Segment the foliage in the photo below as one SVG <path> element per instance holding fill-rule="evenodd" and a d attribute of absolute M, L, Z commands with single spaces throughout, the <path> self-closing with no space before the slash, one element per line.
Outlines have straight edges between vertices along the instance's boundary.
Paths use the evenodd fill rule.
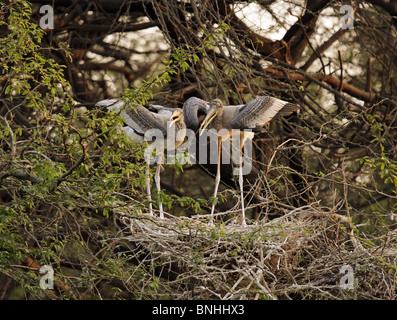
<path fill-rule="evenodd" d="M 30 21 L 31 7 L 26 1 L 16 1 L 6 9 L 3 4 L 2 10 L 10 10 L 6 20 L 2 23 L 10 32 L 2 40 L 2 67 L 3 77 L 2 103 L 8 110 L 1 119 L 1 142 L 4 149 L 1 159 L 1 179 L 6 201 L 1 206 L 1 270 L 10 277 L 21 282 L 24 288 L 40 298 L 44 293 L 37 289 L 37 277 L 21 278 L 21 273 L 15 274 L 10 265 L 19 265 L 29 257 L 34 257 L 40 265 L 51 265 L 59 267 L 64 256 L 76 250 L 84 255 L 94 254 L 91 246 L 104 250 L 100 240 L 106 236 L 106 230 L 100 231 L 95 240 L 87 241 L 91 236 L 91 228 L 98 224 L 105 224 L 111 210 L 123 204 L 126 198 L 140 196 L 140 187 L 144 184 L 143 163 L 138 161 L 143 158 L 143 150 L 120 133 L 121 120 L 109 114 L 99 114 L 95 111 L 88 114 L 79 113 L 70 94 L 70 86 L 64 78 L 64 66 L 57 64 L 48 54 L 51 48 L 41 50 L 40 45 L 44 32 Z M 85 286 L 96 278 L 117 273 L 123 260 L 105 256 L 99 261 L 93 276 L 84 271 L 75 286 Z M 21 107 L 31 109 L 35 117 L 28 120 L 27 128 L 15 127 L 11 105 L 16 99 Z M 147 204 L 135 201 L 132 205 L 138 213 Z"/>
<path fill-rule="evenodd" d="M 107 2 L 85 1 L 76 10 L 74 1 L 53 1 L 55 30 L 42 30 L 39 26 L 41 1 L 0 1 L 0 285 L 0 297 L 7 299 L 182 299 L 369 299 L 378 298 L 395 299 L 395 212 L 397 203 L 396 94 L 396 63 L 395 58 L 396 14 L 386 1 L 364 1 L 357 4 L 354 30 L 340 28 L 340 1 L 286 1 L 281 7 L 278 1 L 161 1 Z M 215 166 L 176 165 L 164 167 L 163 181 L 165 192 L 156 195 L 164 204 L 167 220 L 148 217 L 145 184 L 144 146 L 137 145 L 123 134 L 121 118 L 96 107 L 95 103 L 102 98 L 119 97 L 130 103 L 154 103 L 179 108 L 188 97 L 197 96 L 208 100 L 217 97 L 230 104 L 241 104 L 266 93 L 301 105 L 300 113 L 273 122 L 254 139 L 254 168 L 244 181 L 249 225 L 245 230 L 238 225 L 240 207 L 231 166 L 222 166 L 223 185 L 219 197 L 211 198 Z M 56 290 L 41 290 L 39 268 L 48 264 L 54 268 Z M 341 268 L 347 265 L 354 267 L 357 284 L 352 291 L 340 289 Z M 216 226 L 210 229 L 205 222 L 212 202 L 218 204 Z M 269 28 L 248 18 L 253 12 L 258 19 L 274 22 Z M 276 39 L 270 32 L 276 29 L 284 34 Z M 325 17 L 334 25 L 327 29 Z"/>

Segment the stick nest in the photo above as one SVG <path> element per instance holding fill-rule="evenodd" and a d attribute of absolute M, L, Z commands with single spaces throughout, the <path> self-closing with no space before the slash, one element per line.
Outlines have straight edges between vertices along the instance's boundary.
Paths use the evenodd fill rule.
<path fill-rule="evenodd" d="M 356 235 L 355 229 L 347 218 L 335 214 L 322 212 L 321 208 L 306 206 L 288 212 L 283 216 L 270 221 L 259 222 L 245 227 L 231 223 L 212 226 L 194 219 L 172 217 L 164 220 L 144 215 L 128 214 L 128 210 L 119 213 L 118 217 L 123 227 L 123 237 L 128 243 L 136 266 L 146 271 L 145 280 L 134 284 L 139 291 L 151 290 L 154 298 L 183 299 L 396 299 L 396 274 L 397 244 L 390 240 L 387 246 L 371 245 Z"/>

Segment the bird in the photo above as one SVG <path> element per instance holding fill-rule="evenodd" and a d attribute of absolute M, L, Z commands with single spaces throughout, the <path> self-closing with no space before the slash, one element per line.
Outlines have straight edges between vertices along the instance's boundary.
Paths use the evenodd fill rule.
<path fill-rule="evenodd" d="M 207 114 L 209 109 L 209 102 L 199 98 L 195 97 L 190 97 L 183 103 L 184 121 L 187 128 L 187 132 L 186 136 L 187 140 L 183 147 L 188 148 L 188 157 L 187 162 L 192 163 L 201 164 L 197 160 L 196 156 L 201 154 L 200 152 L 200 148 L 206 148 L 207 146 L 199 143 L 196 137 L 201 123 Z"/>
<path fill-rule="evenodd" d="M 217 170 L 215 182 L 214 197 L 216 199 L 220 178 L 220 164 L 221 166 L 220 156 L 222 149 L 222 142 L 230 138 L 232 139 L 239 138 L 239 168 L 238 172 L 242 214 L 242 223 L 245 227 L 246 225 L 243 190 L 242 159 L 242 150 L 246 140 L 252 140 L 256 132 L 263 132 L 263 127 L 273 119 L 277 117 L 286 116 L 299 109 L 298 105 L 269 96 L 259 96 L 246 104 L 225 106 L 220 99 L 214 99 L 210 102 L 209 107 L 206 111 L 206 116 L 200 126 L 200 136 L 203 132 L 205 128 L 214 129 L 218 132 L 217 165 Z M 214 202 L 211 209 L 211 218 L 210 223 L 213 224 L 213 219 L 215 204 Z"/>
<path fill-rule="evenodd" d="M 208 102 L 202 99 L 195 97 L 189 97 L 184 103 L 182 107 L 184 112 L 184 120 L 187 128 L 195 132 L 199 129 L 200 124 L 208 113 L 210 107 Z"/>
<path fill-rule="evenodd" d="M 156 148 L 157 161 L 157 166 L 154 178 L 157 191 L 160 192 L 160 176 L 161 166 L 164 156 L 164 150 L 176 150 L 183 142 L 186 135 L 186 126 L 184 120 L 184 111 L 180 108 L 169 108 L 159 105 L 150 105 L 151 111 L 141 105 L 135 104 L 130 104 L 118 99 L 106 99 L 96 103 L 97 106 L 105 107 L 109 110 L 120 114 L 124 121 L 127 125 L 123 127 L 123 131 L 136 142 L 142 145 L 146 142 L 152 141 L 149 146 L 145 151 L 145 156 L 147 165 L 145 173 L 146 177 L 146 187 L 149 204 L 149 214 L 153 217 L 153 211 L 151 199 L 151 195 L 149 167 L 152 161 L 151 159 L 153 148 Z M 159 199 L 159 217 L 164 220 L 164 215 L 162 203 Z M 155 142 L 149 139 L 155 137 Z"/>

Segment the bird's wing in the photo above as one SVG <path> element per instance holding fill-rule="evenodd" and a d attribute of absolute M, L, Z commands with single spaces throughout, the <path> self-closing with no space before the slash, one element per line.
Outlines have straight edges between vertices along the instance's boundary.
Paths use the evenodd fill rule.
<path fill-rule="evenodd" d="M 126 135 L 130 137 L 133 140 L 141 144 L 145 143 L 144 142 L 144 135 L 141 133 L 137 132 L 129 126 L 126 126 L 122 128 Z"/>
<path fill-rule="evenodd" d="M 102 100 L 96 103 L 96 106 L 106 107 L 109 110 L 119 110 L 124 103 L 124 102 L 121 101 L 117 99 L 104 99 L 106 100 Z"/>
<path fill-rule="evenodd" d="M 174 110 L 175 109 L 168 108 L 161 105 L 152 105 L 152 104 L 148 106 L 148 110 L 155 113 L 156 114 L 160 114 L 165 116 L 169 118 L 171 118 L 172 114 Z"/>
<path fill-rule="evenodd" d="M 223 107 L 223 113 L 222 122 L 222 126 L 225 128 L 232 129 L 231 124 L 232 120 L 247 106 L 245 105 L 228 105 Z"/>
<path fill-rule="evenodd" d="M 275 117 L 288 115 L 299 108 L 299 106 L 273 97 L 267 96 L 260 96 L 250 102 L 240 109 L 237 115 L 231 120 L 230 125 L 233 128 L 255 128 L 263 126 L 270 121 Z"/>
<path fill-rule="evenodd" d="M 114 112 L 120 112 L 120 114 L 128 126 L 132 128 L 138 135 L 143 134 L 147 131 L 151 129 L 158 129 L 163 132 L 164 135 L 166 135 L 166 122 L 171 117 L 164 114 L 158 114 L 151 112 L 143 106 L 139 105 L 127 105 L 122 101 L 115 99 L 109 99 L 98 102 L 97 105 L 102 106 L 106 106 L 110 110 Z"/>
<path fill-rule="evenodd" d="M 198 129 L 199 127 L 199 114 L 201 113 L 206 115 L 209 109 L 209 105 L 208 102 L 196 97 L 192 97 L 188 99 L 184 103 L 183 107 L 184 115 L 184 120 L 188 128 L 194 130 L 194 131 Z"/>
<path fill-rule="evenodd" d="M 301 108 L 297 105 L 292 103 L 288 103 L 284 105 L 276 115 L 274 118 L 277 119 L 281 117 L 287 116 L 294 112 L 299 110 Z"/>

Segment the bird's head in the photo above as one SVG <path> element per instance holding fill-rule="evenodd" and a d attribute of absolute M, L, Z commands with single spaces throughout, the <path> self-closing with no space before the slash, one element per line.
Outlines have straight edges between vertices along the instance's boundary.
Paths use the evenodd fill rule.
<path fill-rule="evenodd" d="M 177 123 L 183 121 L 184 117 L 184 113 L 182 109 L 178 108 L 175 108 L 172 113 L 169 123 L 169 127 L 173 126 L 172 125 Z"/>
<path fill-rule="evenodd" d="M 210 110 L 215 110 L 217 114 L 221 113 L 223 110 L 223 104 L 221 100 L 219 99 L 213 99 L 210 103 L 209 111 Z"/>
<path fill-rule="evenodd" d="M 219 99 L 215 99 L 210 102 L 210 104 L 209 109 L 207 114 L 202 123 L 201 122 L 200 130 L 202 130 L 208 127 L 218 116 L 222 116 L 223 110 L 223 104 L 221 100 Z"/>

